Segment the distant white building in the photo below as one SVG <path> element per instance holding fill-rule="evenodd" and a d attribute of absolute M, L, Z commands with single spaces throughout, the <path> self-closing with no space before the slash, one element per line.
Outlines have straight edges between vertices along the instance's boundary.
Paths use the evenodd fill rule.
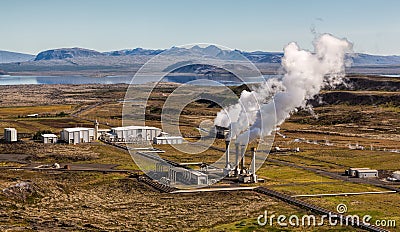
<path fill-rule="evenodd" d="M 42 134 L 41 137 L 43 143 L 57 143 L 58 137 L 57 139 L 57 135 L 53 134 Z"/>
<path fill-rule="evenodd" d="M 394 173 L 393 171 L 392 177 L 398 180 L 400 180 L 400 171 L 395 171 Z"/>
<path fill-rule="evenodd" d="M 28 117 L 39 117 L 39 114 L 35 113 L 36 114 L 30 114 L 26 116 Z"/>
<path fill-rule="evenodd" d="M 155 144 L 182 144 L 183 142 L 183 137 L 179 136 L 157 136 L 159 137 L 154 137 L 153 142 Z"/>
<path fill-rule="evenodd" d="M 141 126 L 127 126 L 123 127 L 119 127 L 111 128 L 111 132 L 105 137 L 107 138 L 112 142 L 129 142 L 134 143 L 149 142 L 153 141 L 153 139 L 161 134 L 161 129 L 155 127 Z"/>
<path fill-rule="evenodd" d="M 182 168 L 183 167 L 175 167 L 169 166 L 167 177 L 167 182 L 174 184 L 177 182 L 177 179 L 181 179 L 180 180 L 190 184 L 199 185 L 208 185 L 208 175 L 204 173 L 195 170 Z M 159 167 L 157 168 L 156 166 L 156 170 L 160 168 L 160 165 L 155 165 Z"/>
<path fill-rule="evenodd" d="M 62 140 L 69 144 L 86 143 L 91 142 L 96 139 L 95 138 L 95 132 L 94 128 L 87 128 L 78 127 L 74 128 L 65 128 L 61 131 L 60 135 L 61 139 Z"/>
<path fill-rule="evenodd" d="M 5 128 L 4 131 L 4 138 L 6 142 L 16 142 L 18 140 L 17 135 L 17 130 L 14 128 Z"/>
<path fill-rule="evenodd" d="M 376 170 L 369 169 L 367 170 L 357 170 L 356 173 L 356 177 L 361 178 L 378 178 L 378 171 Z"/>
<path fill-rule="evenodd" d="M 356 177 L 357 173 L 357 171 L 362 170 L 370 170 L 370 168 L 348 168 L 350 169 L 346 170 L 346 174 L 353 177 Z"/>

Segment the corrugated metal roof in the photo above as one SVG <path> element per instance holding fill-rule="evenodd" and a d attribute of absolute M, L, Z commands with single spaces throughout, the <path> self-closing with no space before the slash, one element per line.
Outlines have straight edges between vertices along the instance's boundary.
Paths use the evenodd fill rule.
<path fill-rule="evenodd" d="M 73 132 L 87 130 L 94 130 L 94 128 L 88 128 L 80 127 L 77 127 L 73 128 L 65 128 L 62 130 L 69 132 Z"/>
<path fill-rule="evenodd" d="M 183 139 L 183 137 L 179 136 L 162 136 L 158 137 L 154 137 L 158 140 L 162 140 L 175 139 Z"/>
<path fill-rule="evenodd" d="M 369 169 L 367 170 L 357 170 L 358 173 L 366 173 L 379 172 L 377 170 Z"/>
<path fill-rule="evenodd" d="M 145 129 L 156 130 L 154 129 L 161 130 L 161 129 L 155 127 L 143 126 L 126 126 L 124 127 L 119 127 L 111 128 L 111 130 L 132 130 Z"/>
<path fill-rule="evenodd" d="M 58 136 L 54 134 L 43 134 L 40 136 L 47 138 L 55 138 Z"/>

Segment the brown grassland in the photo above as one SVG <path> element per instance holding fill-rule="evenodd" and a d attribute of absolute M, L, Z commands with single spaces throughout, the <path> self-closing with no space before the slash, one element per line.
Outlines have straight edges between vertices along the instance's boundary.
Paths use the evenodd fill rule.
<path fill-rule="evenodd" d="M 245 191 L 174 194 L 161 193 L 125 173 L 79 172 L 43 172 L 15 169 L 5 169 L 0 172 L 0 189 L 6 189 L 18 183 L 29 182 L 31 187 L 27 192 L 15 192 L 11 195 L 0 192 L 0 231 L 28 230 L 62 231 L 66 230 L 113 231 L 232 231 L 353 231 L 354 228 L 342 226 L 300 227 L 259 226 L 256 218 L 266 210 L 277 215 L 303 215 L 310 212 L 255 192 Z M 266 182 L 257 184 L 286 193 L 290 195 L 378 191 L 387 191 L 372 184 L 343 181 L 311 170 L 320 170 L 341 175 L 348 167 L 367 167 L 379 170 L 382 179 L 400 168 L 400 153 L 388 152 L 400 148 L 400 110 L 398 102 L 387 101 L 373 104 L 340 99 L 335 103 L 314 106 L 315 117 L 305 110 L 300 110 L 281 126 L 280 132 L 284 137 L 276 135 L 273 146 L 284 148 L 300 148 L 300 152 L 272 153 L 268 158 L 275 162 L 266 161 L 257 173 Z M 75 145 L 57 144 L 43 144 L 30 138 L 39 130 L 49 130 L 55 133 L 66 127 L 84 126 L 91 127 L 96 118 L 100 123 L 100 128 L 108 128 L 122 125 L 122 101 L 127 85 L 34 85 L 29 86 L 0 86 L 0 128 L 16 127 L 21 137 L 21 142 L 13 144 L 0 143 L 0 167 L 20 167 L 25 165 L 61 163 L 76 164 L 112 164 L 119 165 L 114 169 L 137 170 L 136 166 L 128 152 L 99 142 Z M 335 212 L 338 203 L 346 203 L 350 214 L 371 215 L 374 219 L 393 219 L 400 223 L 400 193 L 387 194 L 361 195 L 301 198 Z M 184 137 L 195 142 L 200 134 L 196 128 L 203 120 L 212 120 L 220 109 L 208 102 L 195 102 L 186 106 L 180 118 L 180 129 Z M 166 83 L 154 91 L 146 109 L 146 125 L 160 127 L 159 115 L 169 92 L 179 85 Z M 223 155 L 221 151 L 213 149 L 195 155 L 185 154 L 168 145 L 156 146 L 166 151 L 162 156 L 171 160 L 182 162 L 197 161 L 213 163 Z M 400 96 L 399 91 L 355 90 L 342 90 L 367 98 L 371 95 L 382 96 L 385 100 Z M 216 140 L 214 146 L 224 148 L 224 140 Z M 298 166 L 289 166 L 274 161 L 284 161 Z M 36 119 L 25 116 L 36 113 L 40 114 Z M 349 149 L 356 144 L 365 150 Z M 399 189 L 400 182 L 391 184 Z M 324 94 L 334 92 L 325 90 Z M 11 92 L 17 96 L 10 97 Z M 397 228 L 386 228 L 393 231 Z"/>

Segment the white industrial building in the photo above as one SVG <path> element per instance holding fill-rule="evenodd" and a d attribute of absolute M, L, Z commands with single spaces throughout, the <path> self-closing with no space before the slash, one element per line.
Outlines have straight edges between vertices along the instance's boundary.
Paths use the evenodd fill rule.
<path fill-rule="evenodd" d="M 175 167 L 169 166 L 168 168 L 167 179 L 169 184 L 175 184 L 178 182 L 176 181 L 183 182 L 188 184 L 201 185 L 208 185 L 208 175 L 204 173 L 195 170 L 182 168 L 183 167 Z M 158 164 L 156 164 L 156 171 L 160 172 L 164 171 L 162 165 Z"/>
<path fill-rule="evenodd" d="M 153 140 L 153 144 L 182 144 L 183 142 L 183 137 L 181 136 L 168 136 L 168 133 L 162 132 L 160 133 L 163 135 L 156 137 L 154 137 Z"/>
<path fill-rule="evenodd" d="M 42 134 L 41 137 L 43 143 L 57 143 L 58 137 L 57 139 L 57 135 L 53 134 Z"/>
<path fill-rule="evenodd" d="M 348 168 L 350 169 L 346 170 L 346 175 L 353 177 L 356 177 L 357 175 L 357 171 L 362 170 L 370 170 L 370 168 Z"/>
<path fill-rule="evenodd" d="M 35 118 L 39 117 L 39 114 L 35 113 L 36 114 L 30 114 L 26 116 L 28 117 L 37 117 Z"/>
<path fill-rule="evenodd" d="M 366 170 L 357 170 L 356 173 L 356 177 L 361 178 L 377 178 L 378 176 L 378 171 L 376 170 L 368 169 Z"/>
<path fill-rule="evenodd" d="M 14 128 L 5 128 L 4 131 L 4 138 L 6 142 L 16 142 L 18 140 L 17 135 L 17 130 Z"/>
<path fill-rule="evenodd" d="M 127 142 L 136 143 L 149 142 L 153 141 L 154 138 L 159 136 L 161 133 L 161 129 L 155 127 L 143 126 L 127 126 L 123 127 L 119 127 L 111 128 L 111 132 L 105 136 L 106 140 L 108 140 L 111 142 Z"/>
<path fill-rule="evenodd" d="M 93 128 L 87 128 L 77 127 L 75 128 L 65 128 L 61 131 L 60 135 L 61 139 L 62 140 L 69 144 L 86 143 L 93 141 L 95 138 L 94 133 L 95 135 L 95 129 Z"/>
<path fill-rule="evenodd" d="M 396 180 L 400 180 L 400 171 L 396 171 L 392 173 L 392 177 L 396 179 Z"/>
<path fill-rule="evenodd" d="M 368 168 L 348 168 L 350 169 L 346 170 L 345 174 L 351 177 L 364 178 L 378 178 L 378 172 L 379 171 Z"/>

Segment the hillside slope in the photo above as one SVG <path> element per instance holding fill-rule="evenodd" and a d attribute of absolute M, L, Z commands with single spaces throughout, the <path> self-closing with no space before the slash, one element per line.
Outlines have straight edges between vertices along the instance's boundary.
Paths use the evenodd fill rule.
<path fill-rule="evenodd" d="M 19 62 L 23 62 L 31 60 L 36 56 L 28 54 L 14 52 L 4 51 L 0 51 L 0 63 L 6 63 Z"/>

